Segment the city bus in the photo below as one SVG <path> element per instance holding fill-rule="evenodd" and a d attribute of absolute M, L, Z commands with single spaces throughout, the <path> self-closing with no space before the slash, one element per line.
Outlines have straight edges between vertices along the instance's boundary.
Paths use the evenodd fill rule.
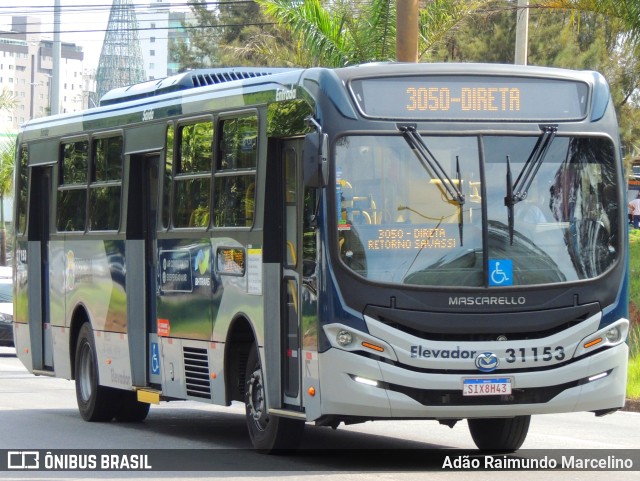
<path fill-rule="evenodd" d="M 85 421 L 144 421 L 151 404 L 182 399 L 223 406 L 244 405 L 250 441 L 262 453 L 300 447 L 308 424 L 327 427 L 381 420 L 433 420 L 450 427 L 463 420 L 479 450 L 517 450 L 525 440 L 532 415 L 571 412 L 612 413 L 624 406 L 627 367 L 628 291 L 625 183 L 617 122 L 607 82 L 596 72 L 506 65 L 377 63 L 334 69 L 225 68 L 197 70 L 110 91 L 95 109 L 28 121 L 17 137 L 15 192 L 15 342 L 18 357 L 31 373 L 74 380 L 79 413 Z"/>

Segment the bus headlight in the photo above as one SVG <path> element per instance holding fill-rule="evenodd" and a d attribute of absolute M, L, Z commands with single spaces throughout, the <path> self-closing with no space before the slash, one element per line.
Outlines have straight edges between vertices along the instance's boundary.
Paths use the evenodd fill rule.
<path fill-rule="evenodd" d="M 349 345 L 353 342 L 353 337 L 351 333 L 349 331 L 345 330 L 340 330 L 336 336 L 336 341 L 340 346 L 345 347 Z"/>
<path fill-rule="evenodd" d="M 603 347 L 611 347 L 624 342 L 627 336 L 629 328 L 629 321 L 626 319 L 620 319 L 614 323 L 584 338 L 579 344 L 573 357 L 577 357 L 579 356 Z"/>
<path fill-rule="evenodd" d="M 621 331 L 618 326 L 614 326 L 606 331 L 605 336 L 606 340 L 611 343 L 616 343 L 620 341 L 621 337 Z"/>
<path fill-rule="evenodd" d="M 370 334 L 340 323 L 331 323 L 323 326 L 323 330 L 327 340 L 333 348 L 355 353 L 356 352 L 366 353 L 366 355 L 380 357 L 389 359 L 396 362 L 398 359 L 391 345 L 380 338 Z"/>

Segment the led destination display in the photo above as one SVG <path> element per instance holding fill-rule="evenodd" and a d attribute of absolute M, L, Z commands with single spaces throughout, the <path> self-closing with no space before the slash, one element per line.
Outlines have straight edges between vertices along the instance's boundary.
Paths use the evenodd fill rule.
<path fill-rule="evenodd" d="M 585 117 L 588 103 L 588 87 L 586 83 L 556 79 L 545 79 L 514 77 L 452 76 L 431 76 L 427 77 L 391 77 L 360 79 L 351 82 L 351 92 L 362 113 L 373 118 L 442 120 L 578 120 Z"/>

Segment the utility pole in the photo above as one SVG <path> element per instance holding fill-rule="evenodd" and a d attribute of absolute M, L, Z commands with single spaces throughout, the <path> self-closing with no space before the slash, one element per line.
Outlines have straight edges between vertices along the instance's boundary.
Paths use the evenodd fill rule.
<path fill-rule="evenodd" d="M 416 63 L 418 60 L 418 0 L 396 0 L 397 17 L 396 32 L 396 57 L 399 62 L 412 62 Z"/>
<path fill-rule="evenodd" d="M 54 34 L 54 39 L 52 45 L 52 65 L 53 63 L 51 82 L 50 115 L 58 114 L 60 109 L 60 75 L 61 53 L 61 0 L 54 0 L 54 22 L 53 26 Z"/>
<path fill-rule="evenodd" d="M 527 65 L 528 37 L 529 4 L 529 0 L 518 0 L 516 33 L 515 56 L 515 64 L 520 65 Z"/>

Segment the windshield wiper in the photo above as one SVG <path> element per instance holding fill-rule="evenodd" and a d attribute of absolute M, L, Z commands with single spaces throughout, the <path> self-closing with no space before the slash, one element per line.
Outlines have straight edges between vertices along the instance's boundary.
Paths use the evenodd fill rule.
<path fill-rule="evenodd" d="M 449 200 L 456 202 L 459 206 L 459 217 L 458 221 L 460 234 L 460 243 L 463 244 L 463 218 L 462 207 L 465 202 L 465 197 L 460 190 L 458 186 L 461 182 L 460 173 L 459 160 L 456 156 L 456 170 L 458 185 L 455 184 L 433 154 L 429 149 L 421 136 L 417 131 L 415 125 L 404 125 L 398 124 L 397 127 L 407 142 L 414 152 L 424 168 L 432 177 L 434 176 L 439 180 L 441 185 L 449 196 Z"/>
<path fill-rule="evenodd" d="M 558 130 L 558 125 L 540 125 L 542 132 L 516 180 L 514 184 L 512 181 L 512 175 L 509 155 L 507 155 L 506 194 L 504 202 L 508 209 L 508 225 L 509 229 L 510 243 L 513 244 L 514 226 L 514 205 L 527 197 L 529 189 L 543 162 L 547 152 Z"/>

